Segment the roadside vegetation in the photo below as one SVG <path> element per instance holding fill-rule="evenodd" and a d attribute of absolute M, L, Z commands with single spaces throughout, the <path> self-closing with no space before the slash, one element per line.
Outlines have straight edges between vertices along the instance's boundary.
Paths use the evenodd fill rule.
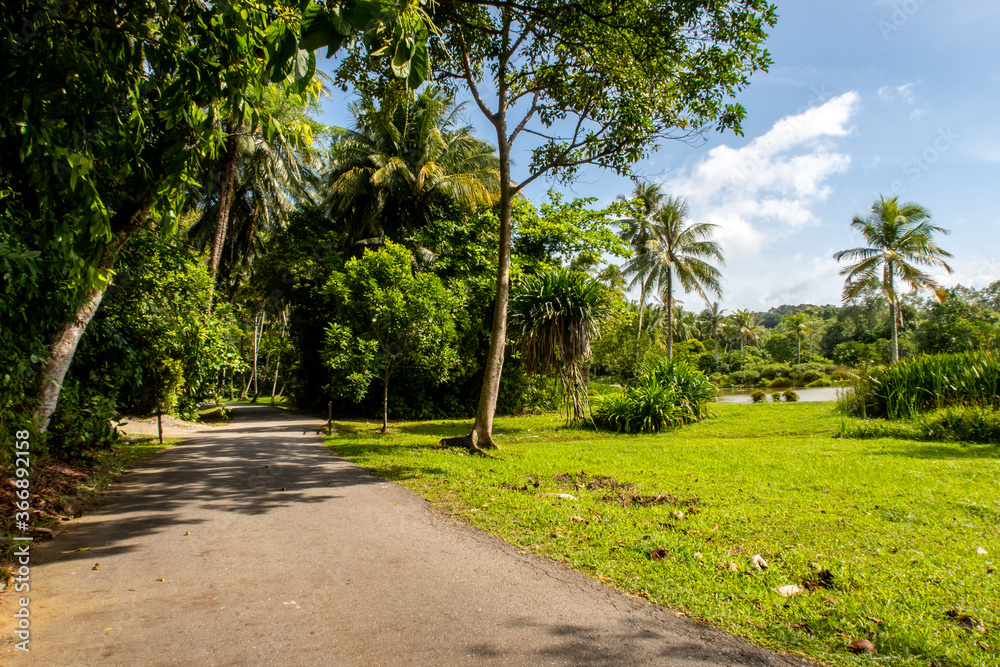
<path fill-rule="evenodd" d="M 567 426 L 557 415 L 498 419 L 499 461 L 439 448 L 438 439 L 462 433 L 461 421 L 398 422 L 382 437 L 374 424 L 339 422 L 327 442 L 336 453 L 412 490 L 472 524 L 532 553 L 559 560 L 631 595 L 662 604 L 760 644 L 834 665 L 872 665 L 872 657 L 853 654 L 847 647 L 854 640 L 871 640 L 879 663 L 916 666 L 939 665 L 987 667 L 1000 661 L 1000 610 L 994 602 L 1000 598 L 1000 507 L 995 490 L 1000 482 L 1000 449 L 963 443 L 927 443 L 889 437 L 873 440 L 836 437 L 844 418 L 831 403 L 714 405 L 713 418 L 660 435 L 617 435 Z"/>

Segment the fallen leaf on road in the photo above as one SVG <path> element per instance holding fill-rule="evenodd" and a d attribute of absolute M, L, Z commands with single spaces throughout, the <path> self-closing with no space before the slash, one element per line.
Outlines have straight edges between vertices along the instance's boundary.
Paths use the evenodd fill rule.
<path fill-rule="evenodd" d="M 108 632 L 114 629 L 110 627 L 103 629 L 104 632 Z"/>
<path fill-rule="evenodd" d="M 92 567 L 92 570 L 98 570 L 100 569 L 99 564 L 94 563 L 96 564 Z"/>
<path fill-rule="evenodd" d="M 60 552 L 64 554 L 74 553 L 88 550 L 91 548 L 87 547 L 82 547 L 84 548 L 79 548 L 71 550 L 65 551 Z"/>
<path fill-rule="evenodd" d="M 186 531 L 185 534 L 185 536 L 187 536 L 191 535 L 191 532 L 190 531 Z"/>
<path fill-rule="evenodd" d="M 163 578 L 157 578 L 156 581 L 161 582 L 165 582 L 165 579 Z"/>

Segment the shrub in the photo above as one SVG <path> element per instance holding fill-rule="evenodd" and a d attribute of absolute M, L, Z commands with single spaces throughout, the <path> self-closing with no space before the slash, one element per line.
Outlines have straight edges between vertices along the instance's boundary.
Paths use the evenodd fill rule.
<path fill-rule="evenodd" d="M 773 402 L 777 403 L 781 401 L 781 396 L 782 396 L 781 392 L 775 392 L 771 393 L 771 398 Z"/>
<path fill-rule="evenodd" d="M 751 399 L 753 403 L 757 403 L 766 402 L 767 395 L 762 389 L 757 389 L 751 393 Z"/>
<path fill-rule="evenodd" d="M 790 389 L 786 389 L 782 394 L 783 399 L 787 402 L 795 402 L 799 401 L 799 396 L 794 390 Z"/>
<path fill-rule="evenodd" d="M 593 415 L 594 424 L 599 428 L 627 433 L 656 432 L 697 421 L 707 416 L 707 403 L 715 396 L 715 388 L 702 373 L 677 360 L 660 360 L 645 367 L 644 373 L 620 394 L 605 396 Z"/>
<path fill-rule="evenodd" d="M 816 380 L 805 385 L 810 388 L 816 388 L 829 387 L 833 385 L 833 382 L 829 378 L 825 377 L 821 377 Z"/>
<path fill-rule="evenodd" d="M 849 370 L 844 368 L 836 368 L 831 374 L 833 381 L 845 381 L 853 379 L 856 375 Z"/>
<path fill-rule="evenodd" d="M 891 437 L 925 441 L 954 441 L 984 444 L 1000 444 L 1000 411 L 977 407 L 952 407 L 921 415 L 911 421 L 860 420 L 847 423 L 842 430 L 840 436 L 858 438 L 876 438 Z"/>
<path fill-rule="evenodd" d="M 738 371 L 731 373 L 729 377 L 732 384 L 744 386 L 751 386 L 757 383 L 761 376 L 758 372 L 750 370 L 746 370 L 744 371 Z"/>
<path fill-rule="evenodd" d="M 784 388 L 789 387 L 794 385 L 793 381 L 789 378 L 780 377 L 776 377 L 766 385 L 772 388 Z"/>
<path fill-rule="evenodd" d="M 808 385 L 819 380 L 825 376 L 821 370 L 813 370 L 811 369 L 804 372 L 800 375 L 800 382 L 804 384 Z"/>
<path fill-rule="evenodd" d="M 854 391 L 846 403 L 848 413 L 868 418 L 912 418 L 920 413 L 951 406 L 963 405 L 1000 406 L 1000 354 L 993 352 L 970 352 L 968 353 L 917 357 L 901 361 L 886 367 L 877 367 L 858 377 L 854 384 Z"/>
<path fill-rule="evenodd" d="M 780 363 L 776 364 L 770 364 L 763 367 L 760 372 L 760 375 L 766 379 L 771 380 L 779 377 L 790 378 L 792 373 L 792 368 L 787 364 Z"/>

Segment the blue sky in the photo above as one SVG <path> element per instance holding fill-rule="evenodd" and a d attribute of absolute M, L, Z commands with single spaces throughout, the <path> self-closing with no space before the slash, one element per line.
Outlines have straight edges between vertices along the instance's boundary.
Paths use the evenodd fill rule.
<path fill-rule="evenodd" d="M 739 100 L 748 110 L 743 137 L 715 133 L 697 147 L 676 143 L 663 146 L 636 170 L 689 202 L 691 220 L 715 223 L 726 254 L 724 308 L 763 310 L 784 303 L 839 303 L 842 284 L 832 253 L 862 243 L 848 228 L 853 215 L 864 214 L 881 193 L 928 206 L 936 223 L 953 231 L 939 243 L 953 255 L 954 276 L 940 275 L 941 283 L 981 287 L 1000 278 L 1000 211 L 992 195 L 1000 186 L 1000 44 L 1000 4 L 995 0 L 777 0 L 780 18 L 767 43 L 774 62 L 769 72 L 758 74 Z M 608 171 L 588 168 L 572 186 L 558 188 L 573 196 L 596 196 L 603 205 L 632 190 L 632 182 Z M 346 124 L 345 95 L 336 95 L 326 103 L 324 122 Z M 467 118 L 481 137 L 490 140 L 492 128 L 470 104 Z M 536 202 L 544 201 L 550 184 L 536 181 L 525 193 Z M 686 308 L 700 310 L 703 306 L 695 295 L 680 296 Z"/>

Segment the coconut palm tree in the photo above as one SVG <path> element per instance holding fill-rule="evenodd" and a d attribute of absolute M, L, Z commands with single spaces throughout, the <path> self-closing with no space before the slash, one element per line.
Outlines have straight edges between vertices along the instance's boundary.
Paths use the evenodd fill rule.
<path fill-rule="evenodd" d="M 327 191 L 325 202 L 333 214 L 351 226 L 348 232 L 353 241 L 386 237 L 401 244 L 447 206 L 454 205 L 468 209 L 481 205 L 492 205 L 499 193 L 499 160 L 492 145 L 473 136 L 471 127 L 458 125 L 463 105 L 456 105 L 452 95 L 432 86 L 418 97 L 384 101 L 380 107 L 355 102 L 350 108 L 355 127 L 351 130 L 344 130 L 332 146 L 326 179 Z"/>
<path fill-rule="evenodd" d="M 701 321 L 704 332 L 713 339 L 715 350 L 715 363 L 719 364 L 719 345 L 718 336 L 719 332 L 723 327 L 725 320 L 725 310 L 720 308 L 719 302 L 712 302 L 706 303 L 707 307 L 701 314 Z"/>
<path fill-rule="evenodd" d="M 590 356 L 592 339 L 598 334 L 600 325 L 611 315 L 612 307 L 608 293 L 601 282 L 585 274 L 561 267 L 546 272 L 525 277 L 512 291 L 509 307 L 511 329 L 520 341 L 523 364 L 531 372 L 557 372 L 560 377 L 569 418 L 569 404 L 572 403 L 572 416 L 577 421 L 581 421 L 590 413 L 587 392 L 587 362 Z"/>
<path fill-rule="evenodd" d="M 735 335 L 739 342 L 739 348 L 741 353 L 747 342 L 757 343 L 759 339 L 758 335 L 759 329 L 756 324 L 756 318 L 755 314 L 747 310 L 737 309 L 729 318 Z"/>
<path fill-rule="evenodd" d="M 845 259 L 855 262 L 841 270 L 840 275 L 846 276 L 843 297 L 845 302 L 854 299 L 868 287 L 877 286 L 889 304 L 891 324 L 891 362 L 898 362 L 899 282 L 906 284 L 911 290 L 930 289 L 940 303 L 945 296 L 943 288 L 922 268 L 939 268 L 951 273 L 953 269 L 943 260 L 953 256 L 939 247 L 933 239 L 935 234 L 949 234 L 950 230 L 932 224 L 929 211 L 921 205 L 911 202 L 900 204 L 897 197 L 887 199 L 880 197 L 867 216 L 855 216 L 850 226 L 861 233 L 868 245 L 835 253 L 833 257 L 838 261 Z"/>
<path fill-rule="evenodd" d="M 801 341 L 803 336 L 812 331 L 808 325 L 808 313 L 801 312 L 786 316 L 784 320 L 784 324 L 788 330 L 794 332 L 796 338 L 797 352 L 796 364 L 801 364 Z"/>
<path fill-rule="evenodd" d="M 708 301 L 707 292 L 722 296 L 721 272 L 706 260 L 714 260 L 724 265 L 724 259 L 720 246 L 710 239 L 717 226 L 709 223 L 687 224 L 687 204 L 683 199 L 669 196 L 656 212 L 655 223 L 651 228 L 651 237 L 646 244 L 648 249 L 646 253 L 636 255 L 627 262 L 623 270 L 624 275 L 631 278 L 630 287 L 640 284 L 640 293 L 654 287 L 662 294 L 668 320 L 667 351 L 668 358 L 672 357 L 673 329 L 673 301 L 674 279 L 678 281 L 685 292 L 695 292 L 704 300 Z"/>
<path fill-rule="evenodd" d="M 656 224 L 656 215 L 663 201 L 665 196 L 658 186 L 651 183 L 636 183 L 630 200 L 623 196 L 618 197 L 618 201 L 631 201 L 631 206 L 633 217 L 621 219 L 620 223 L 622 227 L 620 237 L 632 247 L 636 258 L 649 252 L 649 242 L 653 237 L 653 230 Z M 639 342 L 642 332 L 645 299 L 651 289 L 649 285 L 640 284 L 639 299 L 639 318 L 636 341 L 636 352 L 637 358 L 639 353 Z"/>

